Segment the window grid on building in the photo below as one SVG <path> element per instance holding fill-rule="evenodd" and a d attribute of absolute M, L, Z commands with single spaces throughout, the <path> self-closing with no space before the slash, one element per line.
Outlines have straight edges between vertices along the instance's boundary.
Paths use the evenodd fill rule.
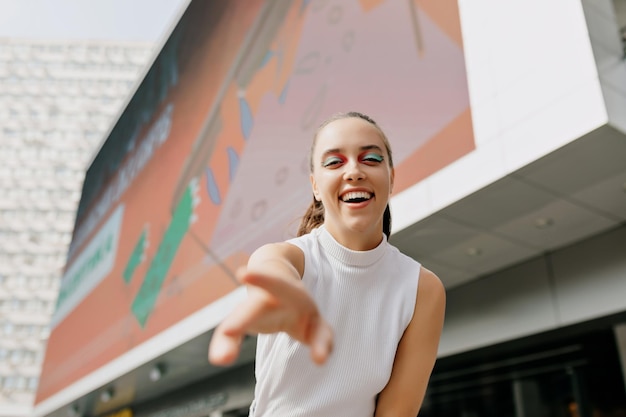
<path fill-rule="evenodd" d="M 49 333 L 49 322 L 54 309 L 61 275 L 70 240 L 83 177 L 87 165 L 131 91 L 143 74 L 152 52 L 152 44 L 97 42 L 26 41 L 0 38 L 0 406 L 32 405 Z"/>

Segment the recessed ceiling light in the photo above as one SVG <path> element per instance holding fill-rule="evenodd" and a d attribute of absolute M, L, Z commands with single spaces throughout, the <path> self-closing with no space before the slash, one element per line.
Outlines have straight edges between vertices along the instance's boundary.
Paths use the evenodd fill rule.
<path fill-rule="evenodd" d="M 166 369 L 165 364 L 158 363 L 153 367 L 152 367 L 149 373 L 149 379 L 154 382 L 159 381 L 164 375 L 166 371 Z"/>
<path fill-rule="evenodd" d="M 466 249 L 465 253 L 469 256 L 478 256 L 482 254 L 482 250 L 480 248 L 474 247 L 470 247 Z"/>
<path fill-rule="evenodd" d="M 110 401 L 113 398 L 114 394 L 114 389 L 111 387 L 108 388 L 101 392 L 100 397 L 101 402 L 105 403 Z"/>
<path fill-rule="evenodd" d="M 534 224 L 536 228 L 540 229 L 544 229 L 549 227 L 553 225 L 555 221 L 551 218 L 547 217 L 541 217 L 536 219 L 535 220 Z"/>

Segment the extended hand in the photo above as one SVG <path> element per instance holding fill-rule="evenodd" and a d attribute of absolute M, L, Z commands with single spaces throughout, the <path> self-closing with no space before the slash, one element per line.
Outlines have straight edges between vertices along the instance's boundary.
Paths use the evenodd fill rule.
<path fill-rule="evenodd" d="M 209 361 L 216 365 L 228 365 L 234 362 L 239 353 L 241 341 L 246 334 L 270 333 L 285 332 L 295 339 L 309 346 L 312 360 L 319 365 L 326 361 L 332 350 L 333 337 L 331 328 L 320 315 L 315 303 L 308 293 L 301 281 L 293 279 L 283 279 L 257 274 L 252 274 L 243 269 L 237 274 L 240 282 L 249 286 L 247 300 L 238 305 L 215 330 L 209 346 Z"/>

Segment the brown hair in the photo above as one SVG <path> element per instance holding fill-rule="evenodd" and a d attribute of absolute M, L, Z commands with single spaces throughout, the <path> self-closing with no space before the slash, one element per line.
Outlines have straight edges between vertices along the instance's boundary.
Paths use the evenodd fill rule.
<path fill-rule="evenodd" d="M 370 117 L 362 113 L 356 112 L 345 112 L 336 114 L 327 119 L 319 125 L 314 135 L 310 151 L 309 163 L 311 172 L 313 172 L 313 153 L 317 140 L 317 138 L 322 129 L 332 122 L 338 120 L 349 118 L 359 118 L 366 121 L 372 125 L 379 131 L 388 155 L 388 164 L 393 169 L 393 164 L 391 148 L 388 139 L 378 124 Z M 297 236 L 301 236 L 308 233 L 312 230 L 318 227 L 324 223 L 324 208 L 321 201 L 316 200 L 313 196 L 313 201 L 305 212 L 298 229 Z M 383 216 L 383 233 L 389 238 L 391 231 L 391 215 L 388 203 Z"/>

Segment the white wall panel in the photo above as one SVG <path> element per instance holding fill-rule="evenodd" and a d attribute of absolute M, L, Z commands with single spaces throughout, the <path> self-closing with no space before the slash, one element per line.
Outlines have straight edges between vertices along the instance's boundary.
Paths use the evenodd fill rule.
<path fill-rule="evenodd" d="M 618 56 L 622 54 L 622 50 L 619 32 L 619 28 L 613 5 L 613 0 L 582 0 L 582 5 L 590 39 L 591 39 L 593 49 L 595 54 L 596 46 L 600 45 L 614 56 Z M 603 61 L 599 61 L 599 68 L 602 69 L 607 64 Z"/>
<path fill-rule="evenodd" d="M 610 88 L 607 84 L 603 84 L 603 92 L 608 112 L 609 123 L 617 129 L 625 133 L 626 133 L 626 93 L 623 93 L 616 89 Z M 626 74 L 623 81 L 626 86 Z M 626 70 L 626 61 L 623 66 Z"/>
<path fill-rule="evenodd" d="M 582 6 L 579 1 L 563 0 L 544 1 L 536 0 L 502 2 L 498 0 L 459 0 L 459 7 L 476 149 L 472 152 L 391 199 L 394 210 L 394 232 L 414 223 L 595 129 L 607 123 L 608 117 Z M 419 201 L 420 208 L 414 210 L 403 210 L 396 208 L 407 201 L 416 201 L 428 197 L 430 201 Z"/>
<path fill-rule="evenodd" d="M 433 208 L 439 209 L 447 206 L 459 200 L 459 188 L 475 191 L 480 189 L 492 183 L 496 179 L 503 177 L 505 168 L 503 155 L 500 147 L 489 146 L 485 146 L 478 150 L 457 160 L 456 162 L 445 168 L 435 173 L 424 182 L 430 183 L 430 196 Z"/>
<path fill-rule="evenodd" d="M 452 290 L 448 292 L 446 318 L 439 351 L 440 356 L 444 356 L 513 339 L 557 327 L 558 323 L 543 259 L 536 259 L 495 275 L 478 280 Z"/>
<path fill-rule="evenodd" d="M 448 291 L 446 318 L 439 351 L 441 357 L 527 336 L 549 330 L 567 326 L 626 311 L 626 226 L 550 254 L 550 266 L 542 256 L 509 269 L 469 283 Z M 553 278 L 549 278 L 548 269 L 551 269 Z"/>
<path fill-rule="evenodd" d="M 551 104 L 530 116 L 514 128 L 501 132 L 500 140 L 493 145 L 501 148 L 505 159 L 505 167 L 507 174 L 515 171 L 604 124 L 608 121 L 601 91 L 597 83 L 584 83 L 577 88 L 553 100 Z"/>
<path fill-rule="evenodd" d="M 626 228 L 621 228 L 569 248 L 556 252 L 553 256 L 553 264 L 559 312 L 563 325 L 575 323 L 619 312 L 626 310 Z"/>
<path fill-rule="evenodd" d="M 609 123 L 626 134 L 626 62 L 624 58 L 623 46 L 620 37 L 620 30 L 612 0 L 583 0 L 582 2 L 594 56 L 598 68 L 599 76 L 608 114 Z"/>

